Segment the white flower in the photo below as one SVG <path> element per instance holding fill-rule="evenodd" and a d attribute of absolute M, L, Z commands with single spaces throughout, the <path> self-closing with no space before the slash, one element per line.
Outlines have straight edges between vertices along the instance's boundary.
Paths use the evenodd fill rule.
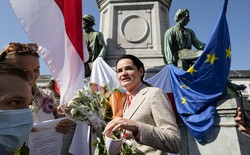
<path fill-rule="evenodd" d="M 31 105 L 29 105 L 29 107 L 33 113 L 35 106 Z"/>
<path fill-rule="evenodd" d="M 126 138 L 125 143 L 129 146 L 130 146 L 134 143 L 130 140 L 127 140 Z"/>
<path fill-rule="evenodd" d="M 71 109 L 70 113 L 73 117 L 77 115 L 78 110 L 73 108 L 74 109 Z"/>

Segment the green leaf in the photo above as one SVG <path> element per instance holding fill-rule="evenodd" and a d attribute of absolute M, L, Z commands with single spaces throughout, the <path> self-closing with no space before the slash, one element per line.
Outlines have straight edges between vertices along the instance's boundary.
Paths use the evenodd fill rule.
<path fill-rule="evenodd" d="M 96 138 L 92 143 L 93 146 L 97 146 L 98 144 L 98 140 Z"/>
<path fill-rule="evenodd" d="M 29 155 L 29 149 L 26 145 L 25 147 L 25 143 L 17 152 L 17 155 Z"/>

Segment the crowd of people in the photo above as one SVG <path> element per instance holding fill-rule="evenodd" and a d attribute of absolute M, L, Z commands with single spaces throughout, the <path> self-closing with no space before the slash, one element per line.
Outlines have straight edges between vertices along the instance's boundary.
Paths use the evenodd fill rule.
<path fill-rule="evenodd" d="M 21 43 L 10 43 L 3 51 L 0 56 L 0 147 L 0 154 L 7 155 L 12 154 L 18 149 L 24 146 L 31 131 L 36 133 L 36 129 L 32 127 L 33 122 L 42 122 L 42 121 L 66 117 L 64 111 L 56 103 L 55 96 L 59 98 L 59 94 L 55 91 L 47 89 L 43 89 L 37 86 L 36 81 L 40 74 L 40 69 L 38 49 L 38 45 L 34 43 L 23 44 Z M 175 114 L 168 98 L 164 92 L 159 88 L 154 87 L 144 81 L 145 70 L 144 65 L 136 56 L 130 55 L 124 55 L 117 59 L 116 66 L 117 78 L 120 83 L 127 91 L 128 97 L 123 106 L 123 113 L 122 117 L 117 117 L 108 123 L 103 131 L 103 135 L 112 135 L 113 132 L 119 129 L 126 131 L 127 136 L 136 146 L 136 150 L 137 154 L 148 154 L 161 155 L 169 153 L 180 153 L 182 146 L 181 135 L 176 120 Z M 178 52 L 186 48 L 190 50 L 193 42 L 198 49 L 203 49 L 205 45 L 196 38 L 193 31 L 184 27 L 189 21 L 189 11 L 186 9 L 177 10 L 176 19 L 177 25 L 167 31 L 165 35 L 165 51 L 167 62 L 177 65 L 177 61 L 183 52 Z M 107 53 L 103 37 L 100 33 L 96 33 L 92 28 L 95 23 L 93 16 L 86 14 L 83 18 L 83 27 L 85 30 L 85 38 L 90 54 L 90 58 L 86 65 L 88 70 L 86 77 L 91 76 L 91 63 L 98 57 L 105 57 Z M 68 152 L 72 137 L 72 132 L 74 132 L 74 122 L 69 119 L 64 119 L 57 124 L 56 131 L 65 135 L 70 134 L 69 138 L 64 138 L 61 154 L 64 155 L 71 154 Z M 235 121 L 239 126 L 239 130 L 250 138 L 250 128 L 243 126 L 241 109 L 238 107 Z M 56 81 L 51 81 L 49 87 L 50 88 L 54 87 Z M 189 38 L 188 42 L 184 42 L 182 38 Z"/>
<path fill-rule="evenodd" d="M 117 60 L 117 70 L 118 78 L 121 84 L 133 97 L 131 101 L 131 107 L 128 107 L 128 102 L 125 103 L 124 108 L 124 117 L 120 117 L 116 118 L 108 124 L 103 134 L 109 133 L 118 128 L 122 128 L 128 131 L 130 138 L 134 139 L 137 145 L 138 153 L 154 152 L 160 154 L 167 152 L 179 153 L 181 146 L 180 132 L 177 125 L 174 112 L 168 99 L 162 90 L 151 86 L 143 81 L 145 71 L 142 63 L 137 57 L 130 55 L 125 55 Z M 2 121 L 6 126 L 5 131 L 9 129 L 7 125 L 11 122 L 11 118 L 13 117 L 21 119 L 28 117 L 25 121 L 19 121 L 26 124 L 18 124 L 16 128 L 18 130 L 20 125 L 24 128 L 24 132 L 14 132 L 22 137 L 16 143 L 13 138 L 13 146 L 6 146 L 6 141 L 2 142 L 0 146 L 0 151 L 7 154 L 12 153 L 22 146 L 23 146 L 30 132 L 36 132 L 35 128 L 31 129 L 33 122 L 39 122 L 60 117 L 65 117 L 63 112 L 58 109 L 54 102 L 53 96 L 47 94 L 52 94 L 50 91 L 41 89 L 37 86 L 36 81 L 40 74 L 39 56 L 37 52 L 38 48 L 37 44 L 30 43 L 26 44 L 18 43 L 10 43 L 8 47 L 4 49 L 0 56 L 1 66 L 0 74 L 5 74 L 0 76 L 1 87 L 1 107 L 6 112 L 1 112 L 1 118 L 3 119 L 4 113 L 10 112 L 14 114 L 6 118 L 6 121 Z M 73 123 L 68 119 L 62 120 L 64 121 L 59 122 L 56 128 L 57 132 L 64 134 L 68 133 Z M 10 135 L 5 137 L 12 144 Z M 2 70 L 7 69 L 12 67 L 12 70 L 3 72 Z M 63 146 L 64 150 L 68 146 Z M 152 140 L 156 142 L 158 143 L 152 143 Z M 25 117 L 20 117 L 21 114 Z M 61 152 L 67 154 L 68 152 Z M 7 95 L 10 99 L 6 98 Z M 20 98 L 20 101 L 16 100 Z M 23 111 L 22 113 L 18 111 Z"/>
<path fill-rule="evenodd" d="M 37 86 L 36 81 L 40 75 L 40 71 L 39 56 L 37 52 L 38 50 L 38 45 L 33 43 L 24 44 L 20 43 L 10 43 L 8 47 L 4 49 L 0 56 L 0 62 L 6 65 L 14 65 L 18 67 L 23 70 L 27 76 L 27 81 L 30 87 L 32 101 L 26 102 L 32 110 L 32 114 L 33 122 L 40 122 L 53 119 L 60 117 L 65 117 L 64 112 L 57 108 L 52 97 L 47 94 L 52 94 L 45 91 Z M 57 132 L 59 132 L 63 134 L 67 134 L 71 128 L 72 122 L 70 119 L 65 119 L 58 123 L 56 128 Z M 70 142 L 65 142 L 69 146 L 64 145 L 62 149 L 69 148 Z M 13 85 L 13 89 L 18 89 L 19 87 Z M 36 132 L 36 128 L 32 128 L 32 132 Z M 10 104 L 16 104 L 11 102 Z M 3 91 L 5 89 L 0 89 Z M 23 90 L 18 90 L 21 92 Z"/>
<path fill-rule="evenodd" d="M 168 152 L 179 153 L 181 146 L 180 131 L 179 131 L 171 105 L 167 97 L 161 89 L 152 87 L 143 81 L 144 73 L 144 66 L 140 60 L 136 57 L 131 55 L 126 55 L 117 60 L 117 70 L 118 78 L 121 84 L 133 97 L 131 101 L 131 107 L 128 107 L 128 102 L 125 103 L 124 110 L 124 117 L 116 118 L 108 124 L 103 134 L 110 132 L 119 128 L 127 129 L 130 138 L 135 139 L 137 145 L 138 153 L 154 152 L 160 154 L 163 152 Z M 25 118 L 25 121 L 19 121 L 26 124 L 17 124 L 15 130 L 18 130 L 20 125 L 24 129 L 14 133 L 18 134 L 16 135 L 23 136 L 17 141 L 12 140 L 10 135 L 2 138 L 7 139 L 10 144 L 15 143 L 11 146 L 6 146 L 6 140 L 0 144 L 0 149 L 1 153 L 12 153 L 17 149 L 24 145 L 30 132 L 36 132 L 35 128 L 31 129 L 33 122 L 39 122 L 60 117 L 65 117 L 63 111 L 57 108 L 54 102 L 53 95 L 47 95 L 52 93 L 47 90 L 45 91 L 37 86 L 36 81 L 40 74 L 39 56 L 37 52 L 38 46 L 32 43 L 25 44 L 19 43 L 10 43 L 8 47 L 1 53 L 0 57 L 1 65 L 0 74 L 4 74 L 0 76 L 1 87 L 1 107 L 2 111 L 0 116 L 3 120 L 3 116 L 9 113 L 13 115 L 5 117 L 6 121 L 2 121 L 4 125 L 1 126 L 1 131 L 10 131 L 7 125 L 11 125 L 12 116 L 14 123 L 17 123 L 14 118 Z M 73 123 L 68 119 L 62 120 L 64 121 L 59 122 L 56 128 L 57 132 L 64 134 L 68 133 Z M 152 143 L 153 140 L 159 143 Z M 64 150 L 68 146 L 63 146 Z M 62 154 L 67 153 L 62 151 Z"/>

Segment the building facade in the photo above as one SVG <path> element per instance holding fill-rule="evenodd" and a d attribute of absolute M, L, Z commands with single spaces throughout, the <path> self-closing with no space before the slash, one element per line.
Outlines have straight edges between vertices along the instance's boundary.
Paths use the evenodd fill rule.
<path fill-rule="evenodd" d="M 230 72 L 229 79 L 233 81 L 231 82 L 234 83 L 238 85 L 242 85 L 246 86 L 246 89 L 245 89 L 241 91 L 243 99 L 249 102 L 250 102 L 250 70 L 231 70 Z"/>

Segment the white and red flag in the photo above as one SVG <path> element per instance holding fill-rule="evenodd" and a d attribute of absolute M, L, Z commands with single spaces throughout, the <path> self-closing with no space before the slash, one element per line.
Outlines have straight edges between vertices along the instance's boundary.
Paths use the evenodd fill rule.
<path fill-rule="evenodd" d="M 51 72 L 59 86 L 61 96 L 60 101 L 61 104 L 66 103 L 76 94 L 79 89 L 83 88 L 84 82 L 84 60 L 88 60 L 87 50 L 84 50 L 84 44 L 82 32 L 82 0 L 9 0 L 12 7 L 17 17 L 25 31 L 29 37 L 31 41 L 37 43 L 42 48 L 39 52 L 49 67 Z"/>
<path fill-rule="evenodd" d="M 60 104 L 67 103 L 70 99 L 74 97 L 79 89 L 83 88 L 84 84 L 84 62 L 89 59 L 82 33 L 82 0 L 9 0 L 10 3 L 19 21 L 32 42 L 38 43 L 41 48 L 39 52 L 47 64 L 59 87 L 60 91 Z M 81 138 L 80 148 L 76 147 L 76 143 L 71 145 L 73 154 L 88 154 L 89 150 L 89 127 L 85 124 L 81 124 L 80 129 L 77 125 L 77 130 L 80 130 L 81 135 L 77 135 Z M 77 151 L 79 152 L 79 148 L 81 153 L 74 153 Z"/>

